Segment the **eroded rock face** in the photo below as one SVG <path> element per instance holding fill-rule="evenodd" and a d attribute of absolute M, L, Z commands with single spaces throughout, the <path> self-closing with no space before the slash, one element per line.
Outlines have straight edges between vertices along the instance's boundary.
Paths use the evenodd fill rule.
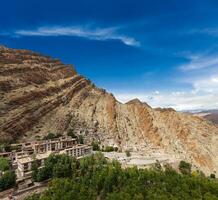
<path fill-rule="evenodd" d="M 172 109 L 153 109 L 145 103 L 143 103 L 136 99 L 124 104 L 117 101 L 114 96 L 101 89 L 96 88 L 90 81 L 76 73 L 73 66 L 65 65 L 58 60 L 48 57 L 26 50 L 18 50 L 1 47 L 0 50 L 0 140 L 8 140 L 17 139 L 22 140 L 33 139 L 37 136 L 41 136 L 46 135 L 50 132 L 57 133 L 65 133 L 70 127 L 86 136 L 87 141 L 91 141 L 93 138 L 100 141 L 102 145 L 115 145 L 122 149 L 131 149 L 137 151 L 147 152 L 161 150 L 179 159 L 187 160 L 207 173 L 218 171 L 218 127 L 201 118 L 180 113 L 178 113 Z"/>

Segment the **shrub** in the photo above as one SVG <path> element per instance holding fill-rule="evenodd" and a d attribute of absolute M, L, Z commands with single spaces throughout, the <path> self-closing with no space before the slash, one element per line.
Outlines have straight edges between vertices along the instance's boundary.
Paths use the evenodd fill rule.
<path fill-rule="evenodd" d="M 211 175 L 210 173 L 210 178 L 211 178 L 215 179 L 216 177 L 216 175 L 212 173 Z"/>
<path fill-rule="evenodd" d="M 161 171 L 162 169 L 162 167 L 159 161 L 160 160 L 156 160 L 155 164 L 154 165 L 154 169 L 158 171 Z"/>
<path fill-rule="evenodd" d="M 82 135 L 79 135 L 78 140 L 79 145 L 80 144 L 84 144 L 84 139 Z"/>
<path fill-rule="evenodd" d="M 93 150 L 94 151 L 100 151 L 99 143 L 96 141 L 92 141 L 92 145 L 91 143 Z"/>
<path fill-rule="evenodd" d="M 114 151 L 118 152 L 116 151 L 118 151 L 118 147 L 114 147 Z"/>
<path fill-rule="evenodd" d="M 4 152 L 10 152 L 11 150 L 11 145 L 7 142 L 8 143 L 4 143 L 0 144 L 0 151 L 4 151 L 2 152 L 6 151 Z"/>
<path fill-rule="evenodd" d="M 179 169 L 182 174 L 190 175 L 191 173 L 191 164 L 184 161 L 180 161 L 179 168 Z"/>
<path fill-rule="evenodd" d="M 73 138 L 77 138 L 77 136 L 75 134 L 73 129 L 72 128 L 68 130 L 67 135 Z"/>
<path fill-rule="evenodd" d="M 39 200 L 40 198 L 40 194 L 35 194 L 37 193 L 33 194 L 32 196 L 28 197 L 27 197 L 23 200 Z"/>
<path fill-rule="evenodd" d="M 9 161 L 7 159 L 0 157 L 0 171 L 4 171 L 9 170 L 10 166 Z"/>
<path fill-rule="evenodd" d="M 37 135 L 35 137 L 36 140 L 40 140 L 41 138 L 41 136 Z"/>
<path fill-rule="evenodd" d="M 16 177 L 15 172 L 11 171 L 6 171 L 2 176 L 0 179 L 0 191 L 2 191 L 10 188 L 14 186 L 15 186 L 16 182 Z"/>
<path fill-rule="evenodd" d="M 103 150 L 106 152 L 110 152 L 114 151 L 114 147 L 112 146 L 105 146 L 107 147 Z"/>
<path fill-rule="evenodd" d="M 45 135 L 43 139 L 45 140 L 48 140 L 56 138 L 56 135 L 52 133 L 48 133 L 48 135 L 46 137 Z"/>
<path fill-rule="evenodd" d="M 129 150 L 126 150 L 125 152 L 127 157 L 131 157 L 131 154 Z"/>

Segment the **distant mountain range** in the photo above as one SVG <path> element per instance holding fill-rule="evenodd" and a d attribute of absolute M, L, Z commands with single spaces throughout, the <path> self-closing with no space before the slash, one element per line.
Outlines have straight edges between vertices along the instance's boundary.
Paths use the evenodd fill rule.
<path fill-rule="evenodd" d="M 185 113 L 191 114 L 195 116 L 199 116 L 204 118 L 216 124 L 218 124 L 218 109 L 212 109 L 210 110 L 197 110 L 185 111 Z"/>

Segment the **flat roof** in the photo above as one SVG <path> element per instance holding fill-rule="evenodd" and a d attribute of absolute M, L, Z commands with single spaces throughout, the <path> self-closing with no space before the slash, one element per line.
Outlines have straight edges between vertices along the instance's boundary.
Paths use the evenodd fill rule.
<path fill-rule="evenodd" d="M 66 141 L 75 141 L 76 139 L 69 136 L 65 136 L 61 137 L 48 140 L 44 140 L 38 141 L 37 140 L 24 142 L 18 143 L 14 143 L 10 145 L 13 146 L 17 146 L 19 145 L 30 146 L 38 144 L 42 144 L 45 143 L 46 145 L 46 142 L 51 142 Z"/>
<path fill-rule="evenodd" d="M 29 156 L 25 156 L 27 157 L 18 158 L 17 161 L 18 162 L 22 164 L 28 163 L 33 161 L 33 159 Z"/>
<path fill-rule="evenodd" d="M 74 138 L 65 138 L 67 139 L 62 139 L 48 140 L 38 141 L 32 144 L 36 146 L 39 145 L 44 145 L 53 143 L 64 142 L 69 142 L 76 141 L 76 139 Z"/>
<path fill-rule="evenodd" d="M 73 147 L 70 147 L 62 150 L 69 150 L 73 149 L 86 148 L 90 148 L 92 147 L 84 144 L 76 144 L 78 145 L 74 145 Z"/>
<path fill-rule="evenodd" d="M 33 161 L 34 160 L 33 157 L 29 156 L 25 156 L 25 157 L 18 158 L 17 161 L 18 162 L 22 164 L 29 163 Z M 37 154 L 36 156 L 36 160 L 39 160 L 44 159 L 48 157 L 49 157 L 49 155 L 53 152 L 49 151 L 48 152 L 41 154 Z"/>
<path fill-rule="evenodd" d="M 38 154 L 36 155 L 36 159 L 44 159 L 48 157 L 50 156 L 48 155 L 50 155 L 55 152 L 50 151 L 47 151 L 47 152 L 42 154 Z"/>

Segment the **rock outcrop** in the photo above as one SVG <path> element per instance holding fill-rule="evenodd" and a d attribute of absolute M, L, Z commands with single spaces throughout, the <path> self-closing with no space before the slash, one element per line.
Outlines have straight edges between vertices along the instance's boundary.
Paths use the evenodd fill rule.
<path fill-rule="evenodd" d="M 104 89 L 99 89 L 87 79 L 76 73 L 75 69 L 70 65 L 63 64 L 60 60 L 41 55 L 32 51 L 11 49 L 1 46 L 0 49 L 0 140 L 26 140 L 45 135 L 49 132 L 64 134 L 71 127 L 80 134 L 84 134 L 88 142 L 93 139 L 101 141 L 101 145 L 117 145 L 121 150 L 129 149 L 146 152 L 151 151 L 161 150 L 178 158 L 191 162 L 195 167 L 200 169 L 207 173 L 217 171 L 218 169 L 218 127 L 199 117 L 179 113 L 171 109 L 153 109 L 145 103 L 140 102 L 137 98 L 125 104 L 118 102 L 113 95 L 108 93 Z"/>

